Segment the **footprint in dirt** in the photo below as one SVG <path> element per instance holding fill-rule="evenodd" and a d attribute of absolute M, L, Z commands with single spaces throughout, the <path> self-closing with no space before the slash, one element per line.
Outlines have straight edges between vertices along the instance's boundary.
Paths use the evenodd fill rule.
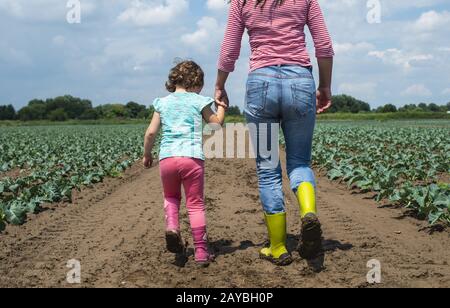
<path fill-rule="evenodd" d="M 138 271 L 132 273 L 124 279 L 121 283 L 122 286 L 135 286 L 139 287 L 148 286 L 151 282 L 151 277 L 146 271 L 142 270 L 138 270 Z"/>
<path fill-rule="evenodd" d="M 253 247 L 257 247 L 258 245 L 249 240 L 242 241 L 239 245 L 240 246 L 231 246 L 233 245 L 233 241 L 228 239 L 222 239 L 210 242 L 211 247 L 213 250 L 217 258 L 218 257 L 224 255 L 233 254 L 237 251 L 247 250 L 248 249 Z"/>

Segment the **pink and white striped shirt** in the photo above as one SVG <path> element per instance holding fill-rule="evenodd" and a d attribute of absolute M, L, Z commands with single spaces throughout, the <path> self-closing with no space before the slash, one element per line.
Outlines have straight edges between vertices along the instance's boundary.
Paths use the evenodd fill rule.
<path fill-rule="evenodd" d="M 306 47 L 306 39 L 304 29 L 307 24 L 314 42 L 317 58 L 328 58 L 334 56 L 332 41 L 325 23 L 321 9 L 317 0 L 284 0 L 282 6 L 277 6 L 277 0 L 267 0 L 263 8 L 259 6 L 255 8 L 256 0 L 250 0 L 244 5 L 244 0 L 231 0 L 228 23 L 222 47 L 218 68 L 223 71 L 228 72 L 234 71 L 236 62 L 240 54 L 242 38 L 245 29 L 247 29 L 250 39 L 251 52 L 250 65 L 250 72 L 260 68 L 274 65 L 291 64 L 305 66 L 311 66 L 311 60 Z"/>

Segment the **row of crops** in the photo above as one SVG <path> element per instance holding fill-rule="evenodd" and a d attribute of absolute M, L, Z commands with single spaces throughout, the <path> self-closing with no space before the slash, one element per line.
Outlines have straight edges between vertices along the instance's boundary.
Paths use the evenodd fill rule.
<path fill-rule="evenodd" d="M 321 123 L 316 130 L 314 152 L 314 163 L 327 171 L 328 177 L 332 180 L 339 180 L 345 182 L 350 189 L 356 189 L 362 192 L 373 192 L 377 201 L 387 201 L 392 204 L 401 205 L 413 210 L 419 217 L 429 220 L 430 224 L 442 223 L 450 225 L 450 122 L 432 122 L 406 123 L 396 122 L 394 123 L 358 124 L 344 123 Z"/>
<path fill-rule="evenodd" d="M 357 189 L 363 192 L 373 192 L 377 201 L 386 201 L 408 207 L 421 217 L 428 219 L 431 224 L 440 223 L 450 224 L 450 122 L 421 122 L 417 123 L 395 122 L 388 124 L 370 123 L 366 124 L 336 123 L 325 122 L 318 125 L 315 136 L 314 155 L 314 164 L 325 170 L 330 179 L 345 182 L 350 189 Z M 141 125 L 111 126 L 0 127 L 0 231 L 5 227 L 5 223 L 22 224 L 26 219 L 28 213 L 33 213 L 39 210 L 42 204 L 71 201 L 73 190 L 99 183 L 106 177 L 118 177 L 142 155 L 145 126 Z"/>
<path fill-rule="evenodd" d="M 0 230 L 5 227 L 5 222 L 13 224 L 21 224 L 25 221 L 27 214 L 36 212 L 43 203 L 54 203 L 64 201 L 71 202 L 73 190 L 92 185 L 101 181 L 106 177 L 118 177 L 143 154 L 143 135 L 146 128 L 142 125 L 131 125 L 129 126 L 65 126 L 43 127 L 0 127 Z"/>

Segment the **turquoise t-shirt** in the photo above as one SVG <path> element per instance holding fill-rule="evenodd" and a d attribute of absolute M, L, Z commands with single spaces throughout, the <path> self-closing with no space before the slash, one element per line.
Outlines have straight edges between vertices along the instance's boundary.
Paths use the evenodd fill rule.
<path fill-rule="evenodd" d="M 203 123 L 202 110 L 214 102 L 213 98 L 209 98 L 193 93 L 178 92 L 163 98 L 156 99 L 153 104 L 155 111 L 161 115 L 162 131 L 162 135 L 159 158 L 161 160 L 172 157 L 188 157 L 205 160 L 203 149 L 203 131 Z"/>

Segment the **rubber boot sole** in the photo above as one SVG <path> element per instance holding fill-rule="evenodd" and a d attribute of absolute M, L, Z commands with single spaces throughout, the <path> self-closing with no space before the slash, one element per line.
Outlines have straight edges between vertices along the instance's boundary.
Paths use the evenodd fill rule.
<path fill-rule="evenodd" d="M 321 224 L 318 218 L 315 214 L 307 214 L 302 220 L 302 228 L 300 236 L 300 241 L 298 250 L 301 257 L 305 259 L 314 259 L 322 253 L 322 229 Z"/>
<path fill-rule="evenodd" d="M 273 256 L 268 256 L 261 254 L 260 253 L 260 257 L 263 261 L 264 260 L 268 261 L 277 266 L 287 266 L 293 263 L 293 259 L 291 255 L 289 254 L 284 254 L 277 259 L 272 257 Z"/>
<path fill-rule="evenodd" d="M 184 245 L 181 237 L 178 233 L 168 231 L 170 232 L 166 232 L 166 238 L 167 250 L 172 253 L 178 254 L 182 254 L 185 253 L 185 245 Z"/>

